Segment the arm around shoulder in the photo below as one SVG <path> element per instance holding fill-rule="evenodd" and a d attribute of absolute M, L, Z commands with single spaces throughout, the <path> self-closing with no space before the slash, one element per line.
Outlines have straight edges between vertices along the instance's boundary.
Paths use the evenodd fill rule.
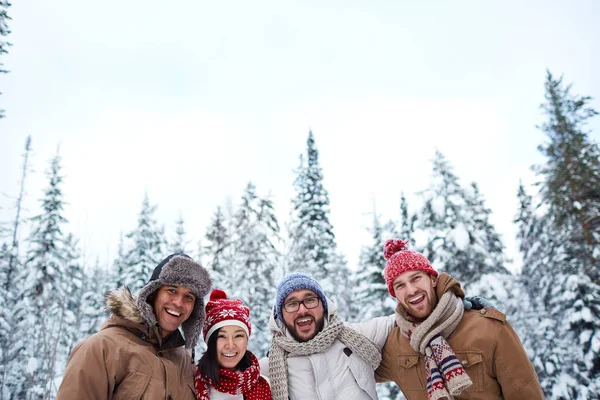
<path fill-rule="evenodd" d="M 90 399 L 94 400 L 111 399 L 115 388 L 116 376 L 119 375 L 117 368 L 117 360 L 109 357 L 110 346 L 104 338 L 97 334 L 85 340 L 76 346 L 72 352 L 67 363 L 62 382 L 59 388 L 57 396 L 57 400 L 76 399 Z"/>
<path fill-rule="evenodd" d="M 522 399 L 543 400 L 544 396 L 536 373 L 519 338 L 516 333 L 506 320 L 499 329 L 497 337 L 497 346 L 494 360 L 497 378 L 502 390 L 505 399 L 509 400 L 514 399 Z"/>
<path fill-rule="evenodd" d="M 381 351 L 385 343 L 389 334 L 395 325 L 395 314 L 382 317 L 377 317 L 363 323 L 351 324 L 349 326 L 365 336 L 375 343 L 375 344 Z"/>

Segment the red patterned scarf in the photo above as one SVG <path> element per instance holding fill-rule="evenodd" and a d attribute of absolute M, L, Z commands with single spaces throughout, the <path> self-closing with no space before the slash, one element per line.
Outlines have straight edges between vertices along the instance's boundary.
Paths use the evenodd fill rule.
<path fill-rule="evenodd" d="M 195 385 L 197 393 L 197 400 L 210 400 L 210 391 L 211 387 L 222 393 L 227 393 L 233 395 L 244 395 L 246 400 L 271 400 L 272 398 L 270 386 L 264 377 L 260 375 L 260 367 L 257 359 L 252 353 L 248 351 L 250 355 L 252 364 L 244 372 L 236 372 L 226 369 L 220 369 L 220 383 L 216 385 L 198 369 L 195 378 Z"/>

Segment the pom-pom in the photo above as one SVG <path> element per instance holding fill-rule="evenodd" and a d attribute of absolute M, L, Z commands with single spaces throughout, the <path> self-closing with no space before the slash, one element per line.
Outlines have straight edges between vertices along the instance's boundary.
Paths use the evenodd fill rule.
<path fill-rule="evenodd" d="M 221 299 L 227 299 L 227 297 L 226 293 L 222 290 L 218 289 L 215 289 L 211 292 L 210 297 L 210 301 L 215 301 Z"/>
<path fill-rule="evenodd" d="M 408 245 L 408 241 L 403 241 L 399 239 L 391 239 L 385 242 L 384 249 L 384 259 L 389 260 L 395 253 L 408 250 L 407 243 Z"/>

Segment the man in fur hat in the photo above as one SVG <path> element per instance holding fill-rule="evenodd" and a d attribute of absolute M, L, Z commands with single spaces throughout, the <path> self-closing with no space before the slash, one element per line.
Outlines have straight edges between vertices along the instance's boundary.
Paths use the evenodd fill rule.
<path fill-rule="evenodd" d="M 211 287 L 211 280 L 206 270 L 185 254 L 172 254 L 163 260 L 155 269 L 149 281 L 134 298 L 127 288 L 109 292 L 106 296 L 106 304 L 111 316 L 103 325 L 100 331 L 76 346 L 70 356 L 58 394 L 57 399 L 136 399 L 140 398 L 159 399 L 195 400 L 193 363 L 187 349 L 193 349 L 196 344 L 204 322 L 204 299 Z M 182 337 L 179 327 L 184 331 Z"/>
<path fill-rule="evenodd" d="M 399 240 L 387 240 L 384 249 L 384 256 L 387 261 L 384 273 L 389 292 L 398 302 L 395 315 L 396 325 L 392 330 L 383 349 L 382 361 L 376 372 L 378 382 L 393 381 L 398 385 L 408 400 L 430 400 L 459 398 L 464 399 L 544 399 L 537 376 L 518 337 L 502 313 L 492 308 L 484 308 L 479 311 L 463 310 L 463 300 L 464 294 L 459 282 L 446 273 L 438 275 L 424 255 L 406 248 L 407 242 Z"/>

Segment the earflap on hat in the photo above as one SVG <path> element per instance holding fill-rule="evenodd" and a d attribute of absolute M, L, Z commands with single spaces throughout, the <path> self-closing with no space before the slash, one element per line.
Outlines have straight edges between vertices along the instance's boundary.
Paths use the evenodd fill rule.
<path fill-rule="evenodd" d="M 186 344 L 185 348 L 193 348 L 197 343 L 204 321 L 205 316 L 204 305 L 204 298 L 208 293 L 211 287 L 212 283 L 211 279 L 208 273 L 200 264 L 195 262 L 192 258 L 184 254 L 172 254 L 159 263 L 155 269 L 149 282 L 140 290 L 136 299 L 136 304 L 140 311 L 148 326 L 153 326 L 157 323 L 152 304 L 149 303 L 149 298 L 161 287 L 166 285 L 179 286 L 183 286 L 189 288 L 196 298 L 193 310 L 189 318 L 181 324 Z"/>

